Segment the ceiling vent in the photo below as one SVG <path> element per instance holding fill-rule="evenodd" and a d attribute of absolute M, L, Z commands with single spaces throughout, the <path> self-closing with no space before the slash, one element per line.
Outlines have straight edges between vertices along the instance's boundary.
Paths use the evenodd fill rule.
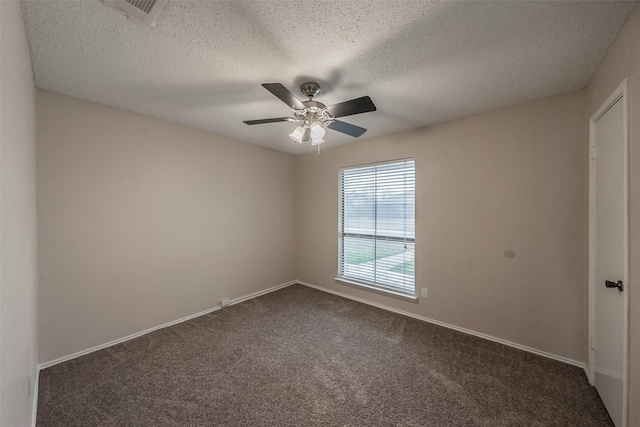
<path fill-rule="evenodd" d="M 129 18 L 131 18 L 138 22 L 145 27 L 151 27 L 155 26 L 155 21 L 158 15 L 164 7 L 168 0 L 103 0 L 104 4 L 120 12 Z"/>

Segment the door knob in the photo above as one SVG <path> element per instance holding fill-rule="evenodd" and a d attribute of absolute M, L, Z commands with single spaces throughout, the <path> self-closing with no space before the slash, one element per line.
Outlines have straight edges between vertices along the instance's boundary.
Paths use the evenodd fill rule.
<path fill-rule="evenodd" d="M 605 282 L 605 286 L 608 288 L 616 288 L 620 291 L 622 291 L 624 290 L 624 286 L 622 281 L 619 281 L 615 282 L 606 280 Z"/>

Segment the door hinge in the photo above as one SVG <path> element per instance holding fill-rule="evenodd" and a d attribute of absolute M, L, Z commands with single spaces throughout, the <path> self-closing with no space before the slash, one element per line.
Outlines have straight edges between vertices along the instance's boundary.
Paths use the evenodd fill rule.
<path fill-rule="evenodd" d="M 590 146 L 590 160 L 595 160 L 597 157 L 598 151 L 596 146 Z"/>
<path fill-rule="evenodd" d="M 595 350 L 596 348 L 596 340 L 594 336 L 590 336 L 590 348 L 591 350 Z"/>

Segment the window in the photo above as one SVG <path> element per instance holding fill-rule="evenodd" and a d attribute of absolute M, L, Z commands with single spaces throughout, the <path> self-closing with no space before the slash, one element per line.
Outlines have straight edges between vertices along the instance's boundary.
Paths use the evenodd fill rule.
<path fill-rule="evenodd" d="M 401 295 L 414 297 L 415 291 L 415 163 L 413 159 L 343 169 L 340 172 L 339 264 L 339 280 Z"/>

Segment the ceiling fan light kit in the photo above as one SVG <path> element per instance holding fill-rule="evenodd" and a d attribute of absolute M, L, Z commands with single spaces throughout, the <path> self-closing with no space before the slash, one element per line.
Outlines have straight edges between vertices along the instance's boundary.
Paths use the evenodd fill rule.
<path fill-rule="evenodd" d="M 327 128 L 355 137 L 361 136 L 367 130 L 363 128 L 336 119 L 340 117 L 374 111 L 377 110 L 371 99 L 367 96 L 336 104 L 327 107 L 322 103 L 312 100 L 320 91 L 320 85 L 315 82 L 306 82 L 301 85 L 300 90 L 302 94 L 308 97 L 308 101 L 301 101 L 281 83 L 266 83 L 262 85 L 292 109 L 294 117 L 287 117 L 244 121 L 244 123 L 250 125 L 280 122 L 303 122 L 288 135 L 295 143 L 302 144 L 310 140 L 312 146 L 318 146 L 325 142 L 324 138 Z"/>

